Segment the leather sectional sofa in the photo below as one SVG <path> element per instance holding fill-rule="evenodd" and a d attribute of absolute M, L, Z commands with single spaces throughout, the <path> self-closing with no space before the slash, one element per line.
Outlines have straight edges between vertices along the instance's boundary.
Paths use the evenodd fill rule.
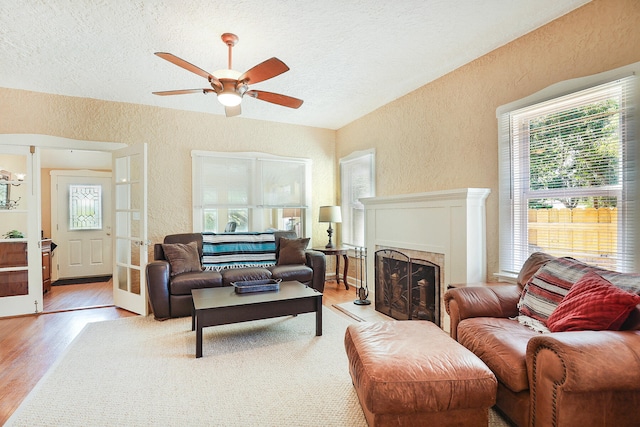
<path fill-rule="evenodd" d="M 158 321 L 170 318 L 190 316 L 192 307 L 191 290 L 200 288 L 230 286 L 233 282 L 266 279 L 296 280 L 321 292 L 324 288 L 326 261 L 323 253 L 305 249 L 300 263 L 294 264 L 288 263 L 284 264 L 278 263 L 281 259 L 280 255 L 281 239 L 296 239 L 296 232 L 276 231 L 274 235 L 275 245 L 275 265 L 263 267 L 253 267 L 231 268 L 218 271 L 204 269 L 202 264 L 203 254 L 203 235 L 199 233 L 191 233 L 167 235 L 162 244 L 154 244 L 154 261 L 146 265 L 146 278 L 150 303 L 155 317 Z M 191 244 L 197 247 L 198 255 L 197 264 L 194 268 L 175 274 L 163 248 L 163 244 L 168 245 L 179 244 L 186 245 Z"/>
<path fill-rule="evenodd" d="M 518 426 L 640 426 L 640 310 L 637 305 L 640 280 L 639 275 L 625 275 L 591 267 L 569 258 L 556 258 L 537 252 L 529 258 L 521 270 L 517 284 L 508 284 L 461 287 L 448 290 L 444 296 L 446 309 L 451 318 L 451 336 L 479 357 L 494 373 L 498 380 L 496 407 Z M 594 272 L 615 286 L 626 291 L 626 309 L 614 308 L 620 315 L 602 328 L 616 330 L 588 330 L 601 328 L 591 324 L 598 313 L 604 311 L 611 302 L 609 293 L 599 294 L 594 302 L 583 297 L 588 294 L 578 290 L 578 282 L 584 283 L 589 272 Z M 553 298 L 553 289 L 546 295 L 545 283 L 551 283 L 565 294 L 546 320 L 533 314 L 538 311 L 542 312 Z M 543 290 L 535 296 L 536 300 L 526 301 L 536 287 Z M 561 332 L 544 331 L 545 328 L 555 330 L 562 324 L 570 326 Z M 568 308 L 575 310 L 563 318 L 557 314 Z M 530 316 L 538 317 L 543 320 L 533 325 Z M 580 300 L 582 305 L 568 306 Z M 582 309 L 591 304 L 589 311 Z M 617 288 L 611 295 L 620 293 Z M 593 289 L 583 286 L 579 289 Z"/>

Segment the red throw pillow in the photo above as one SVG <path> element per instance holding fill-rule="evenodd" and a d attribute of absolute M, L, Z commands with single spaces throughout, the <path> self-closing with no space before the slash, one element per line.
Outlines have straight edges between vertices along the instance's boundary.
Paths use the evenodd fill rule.
<path fill-rule="evenodd" d="M 623 290 L 615 286 L 595 272 L 589 272 L 573 285 L 567 294 L 547 320 L 547 326 L 551 332 L 590 330 L 619 330 L 631 312 L 640 302 L 640 296 Z"/>

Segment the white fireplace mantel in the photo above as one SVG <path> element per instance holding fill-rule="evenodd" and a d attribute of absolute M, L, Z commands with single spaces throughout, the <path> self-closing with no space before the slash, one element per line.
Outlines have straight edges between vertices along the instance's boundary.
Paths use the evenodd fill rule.
<path fill-rule="evenodd" d="M 382 248 L 409 249 L 419 251 L 444 254 L 444 286 L 439 295 L 443 295 L 447 284 L 477 282 L 486 281 L 486 224 L 485 201 L 491 189 L 479 188 L 460 189 L 359 199 L 365 205 L 365 238 L 368 256 L 371 261 L 367 263 L 368 277 L 375 277 L 374 262 L 375 251 Z"/>

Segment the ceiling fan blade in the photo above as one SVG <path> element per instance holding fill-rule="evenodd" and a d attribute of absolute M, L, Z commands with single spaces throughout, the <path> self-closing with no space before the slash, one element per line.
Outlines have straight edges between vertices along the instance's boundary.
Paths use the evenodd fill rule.
<path fill-rule="evenodd" d="M 297 109 L 303 104 L 303 100 L 288 96 L 280 94 L 270 92 L 255 90 L 250 90 L 244 94 L 260 100 L 272 103 L 291 108 Z"/>
<path fill-rule="evenodd" d="M 162 52 L 155 52 L 155 56 L 156 55 L 178 66 L 203 77 L 213 84 L 221 90 L 222 86 L 218 79 L 210 73 L 180 58 L 170 53 Z"/>
<path fill-rule="evenodd" d="M 152 94 L 157 95 L 163 96 L 172 95 L 191 94 L 192 93 L 202 93 L 206 94 L 210 92 L 216 92 L 212 89 L 208 89 L 204 88 L 206 89 L 192 89 L 176 90 L 166 91 L 152 92 Z"/>
<path fill-rule="evenodd" d="M 241 114 L 241 106 L 239 103 L 239 105 L 231 107 L 225 107 L 225 111 L 226 117 L 232 117 L 237 116 Z"/>
<path fill-rule="evenodd" d="M 248 84 L 254 84 L 277 76 L 289 70 L 289 67 L 280 60 L 274 57 L 273 57 L 255 66 L 241 75 L 238 79 L 238 81 L 243 81 Z"/>

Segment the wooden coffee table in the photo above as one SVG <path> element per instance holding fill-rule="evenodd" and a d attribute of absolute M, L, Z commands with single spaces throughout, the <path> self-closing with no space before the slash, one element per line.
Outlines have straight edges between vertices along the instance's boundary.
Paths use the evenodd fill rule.
<path fill-rule="evenodd" d="M 227 287 L 196 289 L 192 290 L 193 303 L 192 314 L 192 331 L 196 330 L 196 358 L 202 357 L 202 329 L 206 327 L 298 314 L 316 312 L 316 336 L 322 336 L 322 293 L 297 281 L 281 282 L 279 291 L 272 291 L 237 294 L 234 287 Z"/>

